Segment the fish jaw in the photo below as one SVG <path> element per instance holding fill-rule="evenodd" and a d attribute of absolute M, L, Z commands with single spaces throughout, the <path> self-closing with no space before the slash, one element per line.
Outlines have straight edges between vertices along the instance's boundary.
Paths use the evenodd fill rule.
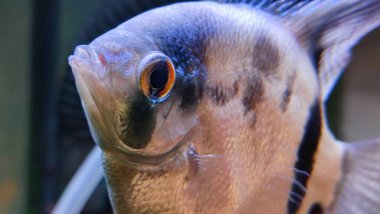
<path fill-rule="evenodd" d="M 105 35 L 90 45 L 82 45 L 77 47 L 74 54 L 69 57 L 69 63 L 73 71 L 76 84 L 89 125 L 93 137 L 96 143 L 105 151 L 110 152 L 122 162 L 128 162 L 129 166 L 144 165 L 159 165 L 167 161 L 168 154 L 175 153 L 178 148 L 188 142 L 183 138 L 200 122 L 194 114 L 192 119 L 184 121 L 180 124 L 176 124 L 179 119 L 183 116 L 182 110 L 178 110 L 178 106 L 182 104 L 175 96 L 171 96 L 165 103 L 159 104 L 152 102 L 142 94 L 137 83 L 136 71 L 136 67 L 134 63 L 139 61 L 139 54 L 134 54 L 133 50 L 121 51 L 120 49 L 129 49 L 113 45 L 112 41 L 119 39 L 120 32 L 114 31 L 110 34 Z M 141 109 L 145 109 L 147 113 L 151 113 L 156 126 L 152 130 L 152 135 L 146 148 L 142 149 L 129 148 L 126 141 L 133 139 L 132 133 L 125 134 L 124 129 L 133 125 L 123 123 L 131 118 L 131 114 L 138 115 L 144 110 Z M 138 129 L 149 129 L 149 124 L 145 124 Z M 148 51 L 150 54 L 156 50 Z M 125 62 L 120 66 L 114 66 Z M 141 119 L 137 118 L 140 124 Z M 141 55 L 145 56 L 146 52 Z M 125 36 L 125 32 L 121 35 Z"/>
<path fill-rule="evenodd" d="M 97 53 L 93 48 L 88 45 L 81 45 L 76 48 L 74 54 L 69 57 L 69 65 L 71 66 L 75 79 L 76 86 L 81 98 L 84 111 L 88 121 L 92 136 L 98 145 L 103 148 L 107 147 L 108 142 L 117 140 L 113 127 L 112 123 L 108 117 L 107 112 L 112 110 L 108 107 L 112 107 L 112 101 L 109 106 L 104 107 L 105 99 L 110 95 L 104 96 L 106 94 L 110 94 L 106 87 L 109 86 L 109 82 L 106 65 L 103 55 Z"/>
<path fill-rule="evenodd" d="M 93 49 L 86 45 L 81 45 L 76 48 L 74 55 L 69 56 L 69 65 L 71 66 L 75 79 L 76 86 L 80 95 L 84 109 L 97 111 L 99 110 L 96 105 L 92 92 L 98 83 L 99 77 L 104 76 L 105 70 L 105 66 L 100 62 L 99 58 Z"/>

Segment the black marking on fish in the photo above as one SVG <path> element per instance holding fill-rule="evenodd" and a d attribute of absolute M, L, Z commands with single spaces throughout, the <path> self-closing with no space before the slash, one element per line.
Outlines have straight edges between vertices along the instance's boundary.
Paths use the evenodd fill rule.
<path fill-rule="evenodd" d="M 309 214 L 324 214 L 324 212 L 322 207 L 319 203 L 315 203 L 309 208 L 308 213 Z"/>
<path fill-rule="evenodd" d="M 171 28 L 158 35 L 160 43 L 158 45 L 162 52 L 169 56 L 175 65 L 177 77 L 176 86 L 176 92 L 182 99 L 179 107 L 185 110 L 190 110 L 195 108 L 203 96 L 204 89 L 204 85 L 207 73 L 207 69 L 204 62 L 204 55 L 210 35 L 203 32 L 201 28 L 194 26 L 189 23 L 188 27 L 181 26 L 181 28 Z M 181 30 L 186 28 L 186 31 Z"/>
<path fill-rule="evenodd" d="M 250 111 L 254 110 L 258 103 L 262 100 L 264 93 L 264 86 L 262 81 L 261 78 L 257 77 L 251 77 L 246 86 L 242 100 L 241 100 L 244 107 L 245 107 L 244 114 L 245 115 Z"/>
<path fill-rule="evenodd" d="M 249 128 L 250 126 L 250 128 L 254 128 L 255 125 L 257 121 L 257 116 L 256 112 L 252 112 L 254 113 L 251 115 L 250 124 Z"/>
<path fill-rule="evenodd" d="M 313 42 L 310 42 L 311 50 L 313 50 L 311 54 L 311 59 L 312 63 L 316 69 L 317 72 L 319 72 L 318 67 L 319 63 L 323 56 L 323 53 L 324 49 L 319 48 L 314 44 L 317 44 L 317 42 L 316 38 L 311 38 L 313 39 L 309 39 Z"/>
<path fill-rule="evenodd" d="M 121 137 L 124 143 L 128 146 L 135 149 L 142 149 L 146 147 L 149 143 L 151 139 L 156 123 L 156 112 L 154 107 L 152 106 L 151 101 L 146 98 L 142 92 L 137 91 L 134 96 L 128 103 L 128 107 L 127 112 L 124 112 L 124 115 L 119 115 L 120 118 L 125 118 L 121 121 L 125 121 L 125 125 L 124 123 L 121 130 Z"/>
<path fill-rule="evenodd" d="M 295 73 L 288 78 L 286 87 L 283 93 L 282 98 L 280 105 L 280 108 L 282 112 L 285 112 L 289 103 L 293 92 L 293 88 L 296 75 Z"/>
<path fill-rule="evenodd" d="M 308 179 L 311 174 L 313 168 L 314 160 L 314 156 L 317 150 L 320 137 L 322 124 L 321 119 L 321 113 L 320 104 L 317 100 L 311 107 L 310 111 L 309 118 L 305 126 L 305 131 L 298 150 L 297 155 L 297 160 L 295 164 L 294 177 L 294 181 L 291 188 L 291 193 L 296 194 L 302 197 L 296 204 L 292 199 L 291 201 L 291 195 L 289 195 L 288 206 L 288 214 L 293 214 L 297 212 L 305 194 L 304 190 L 300 189 L 300 184 L 306 188 Z M 303 172 L 305 173 L 300 173 L 300 171 Z"/>
<path fill-rule="evenodd" d="M 253 55 L 252 66 L 257 69 L 261 72 L 266 76 L 268 76 L 274 73 L 277 69 L 280 63 L 280 56 L 278 48 L 274 45 L 273 45 L 271 41 L 268 37 L 264 35 L 260 35 L 255 41 L 254 43 L 253 50 Z"/>
<path fill-rule="evenodd" d="M 220 105 L 222 106 L 224 105 L 237 95 L 239 88 L 239 86 L 238 81 L 235 81 L 232 86 L 228 86 L 224 87 L 223 86 L 219 84 L 211 85 L 206 85 L 205 90 L 205 92 L 211 99 L 216 105 Z"/>
<path fill-rule="evenodd" d="M 179 92 L 181 99 L 180 107 L 185 110 L 191 109 L 196 106 L 199 100 L 203 97 L 204 85 L 204 80 L 198 76 L 193 75 L 189 75 L 185 77 L 185 78 L 180 84 L 180 88 Z"/>
<path fill-rule="evenodd" d="M 200 57 L 204 58 L 197 53 L 190 54 L 186 54 L 189 58 L 179 63 L 182 68 L 182 75 L 184 76 L 183 81 L 179 81 L 179 89 L 180 87 L 179 93 L 182 98 L 180 106 L 183 110 L 189 110 L 193 109 L 198 104 L 200 100 L 203 96 L 204 90 L 205 78 L 207 70 L 201 59 L 198 58 Z"/>

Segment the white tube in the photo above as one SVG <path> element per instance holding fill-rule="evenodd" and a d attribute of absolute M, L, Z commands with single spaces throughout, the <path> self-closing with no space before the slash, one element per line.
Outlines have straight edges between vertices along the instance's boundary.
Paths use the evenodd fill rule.
<path fill-rule="evenodd" d="M 79 168 L 75 174 L 61 196 L 52 212 L 54 214 L 76 214 L 80 212 L 91 195 L 103 177 L 103 171 L 101 163 L 101 150 L 96 145 L 86 158 Z"/>

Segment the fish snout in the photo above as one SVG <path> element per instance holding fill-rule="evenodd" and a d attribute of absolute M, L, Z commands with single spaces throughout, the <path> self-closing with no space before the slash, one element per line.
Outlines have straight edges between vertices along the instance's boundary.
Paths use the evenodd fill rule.
<path fill-rule="evenodd" d="M 106 62 L 104 58 L 104 56 L 99 53 L 96 52 L 93 48 L 88 45 L 81 45 L 77 47 L 76 47 L 75 51 L 73 55 L 69 56 L 69 64 L 72 68 L 74 75 L 80 75 L 89 74 L 93 75 L 99 80 L 104 80 L 104 79 L 106 75 Z"/>

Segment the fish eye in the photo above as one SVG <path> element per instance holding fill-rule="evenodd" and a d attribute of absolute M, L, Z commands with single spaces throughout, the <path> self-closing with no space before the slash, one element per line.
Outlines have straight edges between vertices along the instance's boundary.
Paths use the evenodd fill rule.
<path fill-rule="evenodd" d="M 140 75 L 140 87 L 146 97 L 153 101 L 158 102 L 162 101 L 166 99 L 170 93 L 174 85 L 176 74 L 175 76 L 175 71 L 174 66 L 172 62 L 169 57 L 159 52 L 151 53 L 142 59 L 140 63 L 138 68 Z"/>

